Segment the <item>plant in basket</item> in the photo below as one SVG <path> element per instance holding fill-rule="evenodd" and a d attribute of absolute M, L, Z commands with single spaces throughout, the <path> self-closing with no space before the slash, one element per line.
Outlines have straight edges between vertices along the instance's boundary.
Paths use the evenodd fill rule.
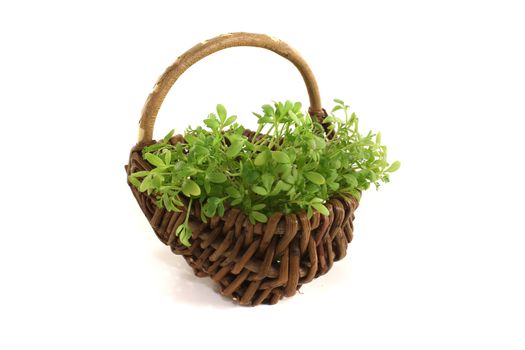
<path fill-rule="evenodd" d="M 311 70 L 298 53 L 282 42 L 261 34 L 235 33 L 218 37 L 197 45 L 180 57 L 161 77 L 146 103 L 141 120 L 139 142 L 132 150 L 127 168 L 128 182 L 141 208 L 161 241 L 171 246 L 173 252 L 184 257 L 197 276 L 209 276 L 219 284 L 222 294 L 229 296 L 243 305 L 275 304 L 284 296 L 292 296 L 302 285 L 327 272 L 334 262 L 343 258 L 353 235 L 352 221 L 362 191 L 389 180 L 389 174 L 399 168 L 399 162 L 388 164 L 386 148 L 381 142 L 380 134 L 360 134 L 356 116 L 342 100 L 336 100 L 330 115 L 321 107 L 318 88 Z M 236 122 L 237 116 L 229 115 L 224 105 L 217 105 L 216 112 L 209 115 L 202 126 L 187 129 L 183 135 L 174 135 L 174 130 L 158 142 L 152 140 L 153 124 L 159 108 L 170 87 L 189 66 L 212 53 L 231 46 L 254 46 L 269 49 L 290 60 L 300 71 L 305 81 L 310 98 L 310 108 L 304 113 L 301 103 L 288 101 L 264 105 L 259 113 L 254 113 L 258 127 L 252 132 Z"/>

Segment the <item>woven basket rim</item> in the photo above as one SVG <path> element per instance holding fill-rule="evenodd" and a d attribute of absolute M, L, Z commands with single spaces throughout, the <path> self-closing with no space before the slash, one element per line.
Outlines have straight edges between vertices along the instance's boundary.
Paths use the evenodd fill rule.
<path fill-rule="evenodd" d="M 342 195 L 335 195 L 328 198 L 325 203 L 331 206 L 335 200 L 336 201 L 344 203 L 354 210 L 359 206 L 359 200 L 350 194 L 348 194 L 348 198 Z M 290 213 L 279 212 L 275 212 L 270 215 L 267 223 L 255 222 L 254 227 L 262 227 L 262 235 L 271 219 L 275 220 L 275 217 L 280 216 L 278 223 L 284 218 L 289 215 L 294 215 L 298 217 L 303 215 L 307 216 L 305 209 L 300 209 L 302 210 Z M 132 148 L 130 156 L 130 161 L 133 154 L 140 153 L 143 148 L 149 145 L 161 142 L 161 140 L 154 140 L 154 139 L 147 143 L 138 143 Z M 216 219 L 225 219 L 229 212 L 237 210 L 241 213 L 246 214 L 241 208 L 234 206 L 230 206 L 227 202 L 225 205 L 225 213 L 222 217 L 217 215 L 213 218 L 209 218 L 209 220 Z M 192 221 L 203 222 L 200 218 L 200 215 L 196 215 L 195 211 L 200 210 L 200 201 L 195 201 L 192 206 L 190 214 L 190 221 L 192 216 L 200 219 Z M 184 139 L 183 134 L 177 134 L 170 139 L 170 143 L 174 145 Z M 185 212 L 188 204 L 189 198 L 181 193 L 181 198 L 184 204 L 183 212 Z M 317 222 L 322 214 L 313 208 L 313 216 Z M 147 166 L 151 167 L 148 162 L 141 157 Z M 252 133 L 254 132 L 246 128 L 245 132 Z M 154 194 L 147 197 L 154 199 Z M 328 208 L 332 216 L 333 214 L 331 208 Z M 277 234 L 281 234 L 282 230 L 278 230 Z M 128 181 L 128 185 L 133 187 L 133 185 Z M 126 172 L 130 175 L 130 172 L 126 168 Z"/>

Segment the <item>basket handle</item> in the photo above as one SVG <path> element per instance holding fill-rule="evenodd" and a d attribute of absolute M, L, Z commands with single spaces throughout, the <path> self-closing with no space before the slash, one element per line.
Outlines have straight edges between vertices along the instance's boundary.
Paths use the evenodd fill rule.
<path fill-rule="evenodd" d="M 154 124 L 161 105 L 169 90 L 181 75 L 191 66 L 205 57 L 211 54 L 229 47 L 246 46 L 258 47 L 270 50 L 287 59 L 294 64 L 301 74 L 306 85 L 310 101 L 309 114 L 317 117 L 321 123 L 327 113 L 322 109 L 318 86 L 314 76 L 308 65 L 298 52 L 285 43 L 275 38 L 262 34 L 257 34 L 241 32 L 222 35 L 202 42 L 187 51 L 176 60 L 159 78 L 153 90 L 148 97 L 142 111 L 140 123 L 138 143 L 147 143 L 152 141 Z"/>

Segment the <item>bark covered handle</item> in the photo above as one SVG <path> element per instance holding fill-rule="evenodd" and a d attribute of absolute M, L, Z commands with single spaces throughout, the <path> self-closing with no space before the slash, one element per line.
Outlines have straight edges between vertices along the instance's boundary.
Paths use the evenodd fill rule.
<path fill-rule="evenodd" d="M 152 140 L 155 121 L 161 105 L 163 101 L 170 89 L 180 76 L 191 66 L 208 55 L 229 47 L 247 46 L 258 47 L 270 50 L 287 59 L 294 64 L 301 74 L 307 87 L 310 103 L 309 113 L 318 117 L 322 121 L 326 114 L 322 108 L 318 86 L 313 73 L 304 59 L 300 56 L 298 52 L 285 43 L 268 35 L 239 32 L 235 33 L 225 34 L 202 42 L 191 48 L 182 55 L 169 67 L 165 71 L 158 80 L 153 90 L 148 97 L 144 106 L 140 121 L 139 136 L 138 143 L 147 143 Z"/>

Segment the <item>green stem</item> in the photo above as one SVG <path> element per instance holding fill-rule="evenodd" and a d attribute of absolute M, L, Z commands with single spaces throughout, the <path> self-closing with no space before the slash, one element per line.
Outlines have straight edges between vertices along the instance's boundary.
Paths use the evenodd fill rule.
<path fill-rule="evenodd" d="M 190 227 L 188 225 L 190 212 L 191 210 L 193 198 L 190 197 L 189 203 L 187 211 L 185 220 L 184 225 L 185 223 L 186 227 Z"/>
<path fill-rule="evenodd" d="M 274 142 L 280 138 L 280 134 L 278 126 L 278 122 L 276 122 L 269 131 L 273 129 L 274 128 L 275 130 L 273 136 L 273 137 L 268 145 L 269 149 L 272 149 L 274 145 Z"/>
<path fill-rule="evenodd" d="M 264 126 L 264 124 L 261 124 L 259 125 L 257 130 L 252 138 L 251 143 L 256 144 L 256 139 L 258 135 L 259 135 L 262 130 Z"/>
<path fill-rule="evenodd" d="M 273 129 L 274 127 L 274 125 L 272 125 L 269 130 L 265 133 L 266 135 L 263 135 L 260 140 L 254 143 L 255 146 L 265 144 L 263 143 L 267 142 L 267 137 Z"/>

